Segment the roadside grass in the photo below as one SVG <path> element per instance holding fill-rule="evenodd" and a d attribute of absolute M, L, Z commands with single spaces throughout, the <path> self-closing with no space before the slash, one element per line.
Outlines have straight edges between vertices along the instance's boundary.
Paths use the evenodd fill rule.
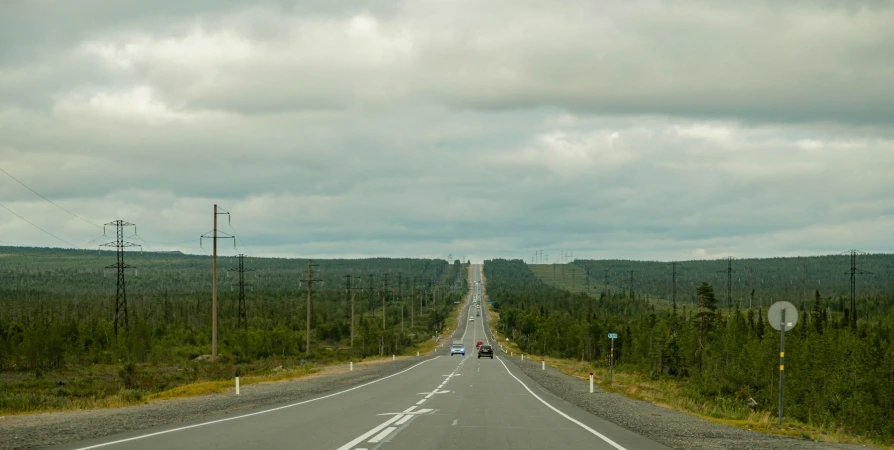
<path fill-rule="evenodd" d="M 181 364 L 160 366 L 148 363 L 131 365 L 131 372 L 125 372 L 121 365 L 107 364 L 96 364 L 88 366 L 77 366 L 36 375 L 32 372 L 12 372 L 0 373 L 0 416 L 92 409 L 122 407 L 155 401 L 198 396 L 233 391 L 235 387 L 234 373 L 240 372 L 240 386 L 262 383 L 277 382 L 347 372 L 350 359 L 340 354 L 339 350 L 350 350 L 321 346 L 313 361 L 304 361 L 303 356 L 267 359 L 234 365 L 231 357 L 223 355 L 218 362 L 188 361 Z M 409 348 L 395 359 L 404 359 L 418 354 L 429 355 L 449 339 L 457 325 L 463 301 L 445 318 L 445 325 L 437 340 L 429 338 Z M 391 356 L 354 359 L 354 370 L 365 370 L 369 365 L 392 362 Z"/>
<path fill-rule="evenodd" d="M 776 419 L 769 411 L 754 411 L 742 405 L 739 400 L 728 398 L 714 398 L 696 399 L 687 393 L 685 380 L 666 378 L 651 379 L 644 375 L 615 367 L 612 376 L 613 383 L 609 384 L 609 373 L 608 368 L 584 361 L 546 357 L 525 353 L 525 358 L 536 361 L 545 360 L 548 366 L 555 368 L 568 375 L 580 378 L 582 383 L 588 383 L 590 373 L 594 374 L 595 381 L 602 390 L 623 395 L 629 398 L 648 402 L 654 405 L 693 415 L 712 422 L 763 433 L 815 441 L 872 446 L 888 450 L 894 450 L 894 445 L 874 440 L 868 437 L 850 434 L 844 427 L 825 425 L 809 424 L 787 418 L 782 425 L 777 424 Z M 489 323 L 493 334 L 508 352 L 512 351 L 515 358 L 522 353 L 516 344 L 495 330 L 495 325 L 499 319 L 499 314 L 488 307 Z"/>
<path fill-rule="evenodd" d="M 13 377 L 6 373 L 0 383 L 0 416 L 92 409 L 124 407 L 154 401 L 198 396 L 233 391 L 235 387 L 232 365 L 203 362 L 191 362 L 181 366 L 154 366 L 150 364 L 135 365 L 133 378 L 153 380 L 151 385 L 158 386 L 157 390 L 146 387 L 149 383 L 134 382 L 132 388 L 121 388 L 120 375 L 120 366 L 102 365 L 75 368 L 67 371 L 51 373 L 39 379 L 29 379 L 21 375 Z M 349 371 L 349 363 L 345 361 L 334 361 L 327 364 L 301 363 L 297 360 L 259 361 L 239 366 L 241 386 L 263 383 L 288 381 Z M 391 362 L 392 358 L 388 356 L 354 361 L 354 370 L 365 370 L 370 365 Z M 60 385 L 59 379 L 69 380 Z M 407 358 L 401 355 L 397 359 Z"/>

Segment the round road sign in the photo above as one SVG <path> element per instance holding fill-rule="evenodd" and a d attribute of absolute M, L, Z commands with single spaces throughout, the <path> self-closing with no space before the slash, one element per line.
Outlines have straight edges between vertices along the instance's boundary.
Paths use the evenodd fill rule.
<path fill-rule="evenodd" d="M 768 319 L 772 327 L 778 331 L 782 331 L 783 321 L 783 312 L 784 310 L 785 331 L 788 331 L 794 328 L 798 321 L 798 309 L 792 304 L 785 301 L 780 301 L 773 304 L 768 310 Z"/>

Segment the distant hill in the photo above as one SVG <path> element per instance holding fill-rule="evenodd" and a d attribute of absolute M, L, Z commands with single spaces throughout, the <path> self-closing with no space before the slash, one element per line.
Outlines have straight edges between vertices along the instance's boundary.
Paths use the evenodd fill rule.
<path fill-rule="evenodd" d="M 30 290 L 35 292 L 114 296 L 115 272 L 105 267 L 115 263 L 115 252 L 109 251 L 0 246 L 0 281 L 0 290 Z M 456 284 L 453 267 L 459 265 L 458 260 L 450 264 L 444 260 L 403 258 L 368 258 L 364 259 L 314 259 L 314 277 L 319 280 L 314 289 L 344 291 L 346 274 L 361 278 L 356 287 L 368 288 L 372 279 L 378 287 L 388 275 L 389 286 L 396 286 L 399 277 L 404 288 L 415 279 L 418 286 L 447 281 Z M 204 291 L 210 289 L 211 257 L 207 255 L 188 255 L 179 251 L 145 252 L 136 250 L 125 252 L 125 262 L 135 267 L 127 271 L 128 293 L 151 295 L 166 293 Z M 254 290 L 288 290 L 297 292 L 307 272 L 308 259 L 294 258 L 267 258 L 245 257 L 245 268 L 256 269 L 245 277 Z M 229 291 L 235 287 L 238 277 L 230 270 L 238 267 L 238 258 L 234 256 L 218 256 L 218 266 L 221 289 Z"/>

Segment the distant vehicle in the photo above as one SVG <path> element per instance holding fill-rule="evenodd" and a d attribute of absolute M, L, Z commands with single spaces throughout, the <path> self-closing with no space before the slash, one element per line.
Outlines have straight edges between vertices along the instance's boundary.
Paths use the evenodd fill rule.
<path fill-rule="evenodd" d="M 451 348 L 450 355 L 452 356 L 455 354 L 460 354 L 464 356 L 465 354 L 465 348 L 463 344 L 454 344 Z"/>
<path fill-rule="evenodd" d="M 483 345 L 484 344 L 483 341 L 478 341 L 476 344 L 476 348 L 477 348 Z"/>
<path fill-rule="evenodd" d="M 478 348 L 478 353 L 477 357 L 480 359 L 482 357 L 489 357 L 492 359 L 494 358 L 494 354 L 492 346 L 488 345 L 483 345 Z"/>
<path fill-rule="evenodd" d="M 475 320 L 475 318 L 473 317 L 469 317 L 469 322 L 474 322 Z"/>
<path fill-rule="evenodd" d="M 477 312 L 476 315 L 476 317 L 480 317 L 480 312 Z"/>

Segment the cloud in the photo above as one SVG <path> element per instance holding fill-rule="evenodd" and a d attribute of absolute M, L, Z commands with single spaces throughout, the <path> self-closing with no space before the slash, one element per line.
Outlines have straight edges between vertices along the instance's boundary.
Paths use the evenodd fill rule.
<path fill-rule="evenodd" d="M 93 10 L 61 2 L 46 12 L 27 2 L 15 4 L 0 20 L 0 157 L 3 167 L 43 194 L 97 223 L 122 218 L 138 224 L 144 238 L 186 251 L 201 251 L 193 239 L 210 228 L 209 212 L 214 202 L 233 212 L 233 224 L 252 252 L 271 255 L 341 255 L 525 257 L 539 248 L 576 248 L 576 256 L 677 258 L 815 253 L 855 247 L 873 251 L 893 251 L 883 231 L 894 214 L 889 192 L 894 192 L 894 92 L 889 87 L 894 74 L 894 6 L 873 2 L 569 2 L 558 8 L 534 2 L 372 2 L 362 8 L 329 2 L 263 2 L 259 4 L 229 1 L 147 7 L 143 2 L 121 2 Z M 0 178 L 0 201 L 65 239 L 81 244 L 95 239 L 96 230 L 48 204 L 5 176 Z M 0 232 L 11 241 L 51 246 L 53 239 L 0 210 Z"/>

